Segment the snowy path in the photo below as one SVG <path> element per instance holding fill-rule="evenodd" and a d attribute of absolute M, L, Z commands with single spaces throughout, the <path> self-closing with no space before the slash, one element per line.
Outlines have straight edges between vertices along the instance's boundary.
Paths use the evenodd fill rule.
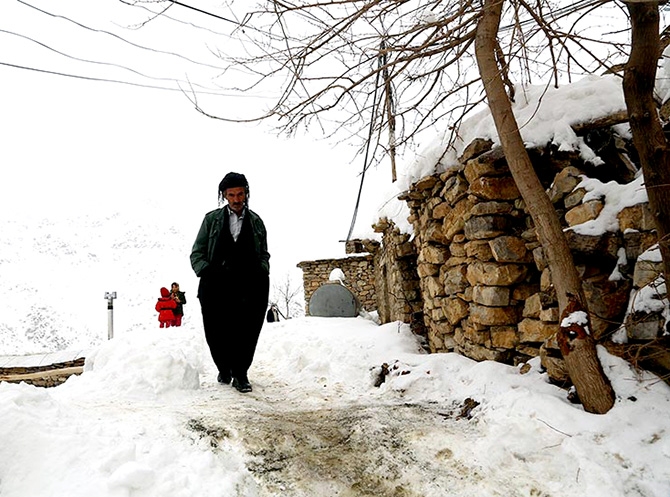
<path fill-rule="evenodd" d="M 545 496 L 530 469 L 519 461 L 510 461 L 510 466 L 492 474 L 478 466 L 476 455 L 468 448 L 480 434 L 472 421 L 462 417 L 460 407 L 451 411 L 435 404 L 406 404 L 352 403 L 305 410 L 302 401 L 289 399 L 293 393 L 277 379 L 266 377 L 255 383 L 255 392 L 245 395 L 239 394 L 231 387 L 208 382 L 203 385 L 196 400 L 175 407 L 174 421 L 185 427 L 218 457 L 225 458 L 228 454 L 222 447 L 229 445 L 241 451 L 244 465 L 257 485 L 258 497 L 279 496 L 312 497 L 321 495 L 399 497 L 437 496 L 470 497 L 474 495 L 501 496 Z M 145 415 L 149 418 L 158 406 L 145 405 Z"/>
<path fill-rule="evenodd" d="M 84 400 L 71 399 L 76 416 L 58 427 L 68 439 L 72 430 L 84 436 L 82 459 L 94 457 L 93 468 L 106 474 L 113 495 L 152 495 L 151 489 L 160 490 L 161 495 L 197 495 L 192 489 L 201 485 L 204 490 L 215 488 L 217 478 L 226 482 L 222 497 L 256 496 L 261 497 L 277 496 L 310 497 L 323 495 L 397 497 L 548 496 L 528 465 L 518 460 L 493 472 L 479 465 L 473 446 L 478 437 L 483 436 L 474 420 L 463 416 L 464 406 L 446 407 L 434 402 L 419 403 L 381 402 L 377 399 L 344 400 L 339 384 L 332 395 L 314 402 L 305 402 L 305 389 L 292 387 L 274 375 L 261 362 L 251 394 L 240 394 L 231 387 L 204 380 L 198 390 L 174 396 L 168 401 L 106 401 L 103 394 Z M 179 470 L 170 469 L 169 453 L 180 454 Z M 58 472 L 58 454 L 54 449 L 54 459 L 45 461 L 44 466 Z M 68 465 L 67 471 L 87 472 L 86 465 Z M 52 493 L 34 495 L 62 495 L 56 484 Z M 81 495 L 95 488 L 83 486 Z M 161 464 L 168 464 L 164 471 L 157 471 Z M 119 490 L 132 489 L 128 494 Z"/>
<path fill-rule="evenodd" d="M 491 362 L 478 363 L 454 354 L 422 354 L 410 330 L 392 325 L 378 326 L 361 319 L 350 321 L 303 319 L 264 328 L 250 376 L 254 391 L 246 395 L 215 381 L 216 374 L 197 327 L 163 333 L 149 331 L 109 341 L 87 360 L 87 371 L 55 389 L 0 383 L 0 497 L 305 497 L 328 496 L 355 497 L 667 497 L 670 487 L 668 427 L 650 424 L 637 431 L 630 429 L 631 419 L 667 419 L 668 389 L 664 384 L 646 382 L 640 389 L 625 364 L 613 357 L 607 368 L 617 372 L 615 387 L 622 397 L 608 416 L 592 416 L 565 401 L 565 393 L 546 382 L 538 370 L 522 375 L 518 369 Z M 382 386 L 375 386 L 383 363 L 391 370 Z"/>

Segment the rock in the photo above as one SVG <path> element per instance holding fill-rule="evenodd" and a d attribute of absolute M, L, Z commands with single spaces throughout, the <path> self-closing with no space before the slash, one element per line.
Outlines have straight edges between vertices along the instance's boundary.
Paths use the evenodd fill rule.
<path fill-rule="evenodd" d="M 516 327 L 510 326 L 492 326 L 490 329 L 491 345 L 496 348 L 510 349 L 514 349 L 519 343 L 518 333 L 517 332 Z"/>
<path fill-rule="evenodd" d="M 466 255 L 471 258 L 475 258 L 481 261 L 489 261 L 493 260 L 493 254 L 489 245 L 488 240 L 475 240 L 469 242 L 465 244 Z"/>
<path fill-rule="evenodd" d="M 461 336 L 456 335 L 457 342 L 461 345 L 468 342 L 475 344 L 488 346 L 490 343 L 490 330 L 489 326 L 485 326 L 478 323 L 469 318 L 462 320 L 461 325 L 462 332 Z"/>
<path fill-rule="evenodd" d="M 467 272 L 467 265 L 461 265 L 448 268 L 443 273 L 441 279 L 443 283 L 444 290 L 446 295 L 454 295 L 463 291 L 468 287 Z"/>
<path fill-rule="evenodd" d="M 617 216 L 620 230 L 625 233 L 627 230 L 646 231 L 651 231 L 656 229 L 655 220 L 651 212 L 647 203 L 642 204 L 637 204 L 633 206 L 626 207 L 619 212 Z"/>
<path fill-rule="evenodd" d="M 572 192 L 581 181 L 580 175 L 584 172 L 574 167 L 570 166 L 561 170 L 556 176 L 552 185 L 549 190 L 548 194 L 553 204 L 559 201 L 566 195 Z"/>
<path fill-rule="evenodd" d="M 637 312 L 627 316 L 625 322 L 626 333 L 629 338 L 635 340 L 652 340 L 662 335 L 664 330 L 665 320 L 661 314 L 657 313 L 649 313 Z"/>
<path fill-rule="evenodd" d="M 449 256 L 448 248 L 442 245 L 424 245 L 421 250 L 419 257 L 419 262 L 426 262 L 432 264 L 442 264 L 446 261 Z"/>
<path fill-rule="evenodd" d="M 412 185 L 412 189 L 420 191 L 428 190 L 433 188 L 439 180 L 439 177 L 435 176 L 429 176 L 422 178 Z"/>
<path fill-rule="evenodd" d="M 458 162 L 465 163 L 472 159 L 476 158 L 483 153 L 490 151 L 493 145 L 492 141 L 488 139 L 476 138 L 465 148 L 461 156 L 459 157 Z"/>
<path fill-rule="evenodd" d="M 663 265 L 662 261 L 637 260 L 634 270 L 633 282 L 633 286 L 639 289 L 655 281 L 663 271 Z"/>
<path fill-rule="evenodd" d="M 537 269 L 541 271 L 548 267 L 548 264 L 545 257 L 543 247 L 539 246 L 532 250 L 532 255 L 536 265 Z"/>
<path fill-rule="evenodd" d="M 446 237 L 450 240 L 457 234 L 463 230 L 464 224 L 467 217 L 474 204 L 474 200 L 467 197 L 462 199 L 454 205 L 452 209 L 447 213 L 443 219 L 443 230 Z"/>
<path fill-rule="evenodd" d="M 618 234 L 610 232 L 600 235 L 585 235 L 577 233 L 571 229 L 564 230 L 564 232 L 570 248 L 577 259 L 592 259 L 591 262 L 598 262 L 603 265 L 611 267 L 618 259 L 618 248 L 622 246 L 621 240 Z"/>
<path fill-rule="evenodd" d="M 423 231 L 424 235 L 424 240 L 428 242 L 432 242 L 437 243 L 444 245 L 448 245 L 449 241 L 444 234 L 441 223 L 436 221 L 431 221 L 433 222 L 428 222 L 426 226 Z"/>
<path fill-rule="evenodd" d="M 434 276 L 438 274 L 440 269 L 440 265 L 438 264 L 421 263 L 417 265 L 417 271 L 418 275 L 422 278 L 429 276 Z"/>
<path fill-rule="evenodd" d="M 470 284 L 474 286 L 479 284 L 493 286 L 509 286 L 524 280 L 528 272 L 527 266 L 515 264 L 500 264 L 496 263 L 475 261 L 467 267 L 467 279 Z"/>
<path fill-rule="evenodd" d="M 586 189 L 580 188 L 568 194 L 564 197 L 563 202 L 565 208 L 570 209 L 580 204 L 585 196 L 586 194 Z"/>
<path fill-rule="evenodd" d="M 493 216 L 478 216 L 467 219 L 464 224 L 464 233 L 468 239 L 473 240 L 488 239 L 499 236 L 507 232 L 510 228 L 511 224 L 509 218 L 505 216 Z"/>
<path fill-rule="evenodd" d="M 441 196 L 449 205 L 453 205 L 466 196 L 468 192 L 468 185 L 467 181 L 459 175 L 449 178 L 445 183 Z"/>
<path fill-rule="evenodd" d="M 569 210 L 565 215 L 565 219 L 570 227 L 582 224 L 588 221 L 596 219 L 604 207 L 604 203 L 600 200 L 592 200 L 582 204 L 578 205 Z"/>
<path fill-rule="evenodd" d="M 476 285 L 473 289 L 473 294 L 472 298 L 475 303 L 491 307 L 502 307 L 510 305 L 510 291 L 509 287 Z"/>
<path fill-rule="evenodd" d="M 518 307 L 490 307 L 477 304 L 472 304 L 470 307 L 469 321 L 482 325 L 491 326 L 512 325 L 518 322 L 520 311 Z"/>
<path fill-rule="evenodd" d="M 513 200 L 521 196 L 512 177 L 507 176 L 502 177 L 480 177 L 471 182 L 469 188 L 469 192 L 479 198 L 490 200 Z"/>
<path fill-rule="evenodd" d="M 511 213 L 514 209 L 513 205 L 507 202 L 493 201 L 489 201 L 487 202 L 482 202 L 478 203 L 471 209 L 470 213 L 472 216 L 493 215 L 507 215 Z"/>
<path fill-rule="evenodd" d="M 531 257 L 527 250 L 525 241 L 521 238 L 514 236 L 500 236 L 488 242 L 494 258 L 498 262 L 510 262 L 527 263 L 531 262 Z"/>
<path fill-rule="evenodd" d="M 429 296 L 432 298 L 439 296 L 444 296 L 444 288 L 440 281 L 438 277 L 427 277 L 422 280 L 423 285 L 425 285 L 425 289 Z"/>
<path fill-rule="evenodd" d="M 631 281 L 626 279 L 611 281 L 608 275 L 600 275 L 582 280 L 582 286 L 589 308 L 592 333 L 593 337 L 597 340 L 601 339 L 621 322 L 626 311 L 631 289 Z"/>
<path fill-rule="evenodd" d="M 479 177 L 488 176 L 498 176 L 509 175 L 509 169 L 506 162 L 502 148 L 498 146 L 474 159 L 467 161 L 463 173 L 470 184 Z"/>
<path fill-rule="evenodd" d="M 548 323 L 535 319 L 525 318 L 518 324 L 518 328 L 520 335 L 520 343 L 538 343 L 543 342 L 557 332 L 559 328 L 558 323 Z"/>
<path fill-rule="evenodd" d="M 467 255 L 465 243 L 458 243 L 453 240 L 449 246 L 449 250 L 452 256 L 459 257 L 468 257 Z"/>
<path fill-rule="evenodd" d="M 550 269 L 547 267 L 542 271 L 540 279 L 540 288 L 542 292 L 551 292 L 553 288 L 553 284 Z"/>
<path fill-rule="evenodd" d="M 442 202 L 434 207 L 432 211 L 432 215 L 433 219 L 437 219 L 440 220 L 444 218 L 452 209 L 451 205 L 446 202 Z"/>
<path fill-rule="evenodd" d="M 407 257 L 416 255 L 414 248 L 411 242 L 404 242 L 396 246 L 396 256 L 400 259 Z"/>
<path fill-rule="evenodd" d="M 558 307 L 551 307 L 546 309 L 542 309 L 538 318 L 542 321 L 547 322 L 557 323 L 559 319 L 559 311 Z"/>
<path fill-rule="evenodd" d="M 564 361 L 560 355 L 560 351 L 558 354 L 550 351 L 543 344 L 540 348 L 541 365 L 547 370 L 548 377 L 556 384 L 567 386 L 571 384 L 570 378 Z"/>
<path fill-rule="evenodd" d="M 448 321 L 451 325 L 456 325 L 464 318 L 468 316 L 470 305 L 462 299 L 454 297 L 455 298 L 448 298 L 444 299 L 442 304 L 445 316 Z"/>
<path fill-rule="evenodd" d="M 636 261 L 640 255 L 652 246 L 657 243 L 658 238 L 655 232 L 641 232 L 633 230 L 626 230 L 623 235 L 624 245 L 628 261 Z"/>
<path fill-rule="evenodd" d="M 536 293 L 528 298 L 525 302 L 522 315 L 524 317 L 538 319 L 542 309 L 540 293 Z"/>
<path fill-rule="evenodd" d="M 524 302 L 534 294 L 539 292 L 540 290 L 539 282 L 536 281 L 532 282 L 525 282 L 518 284 L 513 287 L 512 292 L 511 298 L 513 302 Z"/>
<path fill-rule="evenodd" d="M 492 350 L 481 345 L 466 342 L 458 347 L 456 351 L 461 354 L 471 358 L 476 361 L 493 361 L 507 363 L 509 358 L 509 353 L 505 350 Z"/>

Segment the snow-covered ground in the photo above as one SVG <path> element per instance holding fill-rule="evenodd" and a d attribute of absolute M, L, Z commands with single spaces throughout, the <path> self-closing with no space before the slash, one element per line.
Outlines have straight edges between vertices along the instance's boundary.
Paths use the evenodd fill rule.
<path fill-rule="evenodd" d="M 318 495 L 449 496 L 666 497 L 670 494 L 670 388 L 653 376 L 636 373 L 624 362 L 603 352 L 602 361 L 617 393 L 616 406 L 606 415 L 591 415 L 566 400 L 566 392 L 548 383 L 536 360 L 528 372 L 498 363 L 473 361 L 455 354 L 425 354 L 407 327 L 396 322 L 381 326 L 366 318 L 302 318 L 265 325 L 250 376 L 255 391 L 242 395 L 228 385 L 219 385 L 195 315 L 180 329 L 159 330 L 155 325 L 112 339 L 89 353 L 84 373 L 53 389 L 0 383 L 0 493 L 1 497 L 80 496 L 313 496 Z M 388 365 L 389 375 L 381 376 L 382 364 Z"/>

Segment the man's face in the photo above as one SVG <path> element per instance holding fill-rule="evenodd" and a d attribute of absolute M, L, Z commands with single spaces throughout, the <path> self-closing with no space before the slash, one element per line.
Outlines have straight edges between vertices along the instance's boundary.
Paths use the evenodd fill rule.
<path fill-rule="evenodd" d="M 171 289 L 173 293 L 174 292 L 179 291 L 179 286 L 177 285 L 172 285 Z"/>
<path fill-rule="evenodd" d="M 230 208 L 237 214 L 241 214 L 244 208 L 245 203 L 246 199 L 246 192 L 245 187 L 232 187 L 224 190 L 224 198 L 228 203 Z"/>

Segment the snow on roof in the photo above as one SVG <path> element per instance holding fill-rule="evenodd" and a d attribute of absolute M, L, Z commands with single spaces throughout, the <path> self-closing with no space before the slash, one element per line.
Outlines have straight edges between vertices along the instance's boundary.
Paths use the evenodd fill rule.
<path fill-rule="evenodd" d="M 571 84 L 556 88 L 544 85 L 518 86 L 512 108 L 518 123 L 524 143 L 530 148 L 551 144 L 564 151 L 579 151 L 582 158 L 597 165 L 602 161 L 572 129 L 572 125 L 588 122 L 626 109 L 621 76 L 611 75 L 600 76 L 591 75 Z M 477 138 L 493 140 L 494 145 L 499 144 L 497 133 L 488 108 L 465 120 L 458 130 L 458 139 L 450 144 L 448 134 L 438 137 L 402 169 L 398 171 L 398 180 L 383 192 L 372 222 L 385 218 L 394 222 L 401 232 L 413 234 L 413 229 L 408 220 L 409 210 L 405 202 L 396 198 L 420 178 L 443 172 L 458 165 L 458 159 L 467 145 Z M 594 179 L 585 178 L 579 186 L 588 190 L 588 198 L 604 198 L 606 205 L 598 219 L 572 229 L 581 233 L 594 235 L 618 229 L 617 213 L 625 207 L 648 201 L 641 173 L 635 181 L 627 185 L 611 182 L 604 184 Z M 357 232 L 358 237 L 379 238 L 371 231 Z M 617 132 L 629 134 L 628 124 L 617 125 Z M 664 81 L 664 69 L 659 71 L 659 82 Z"/>

